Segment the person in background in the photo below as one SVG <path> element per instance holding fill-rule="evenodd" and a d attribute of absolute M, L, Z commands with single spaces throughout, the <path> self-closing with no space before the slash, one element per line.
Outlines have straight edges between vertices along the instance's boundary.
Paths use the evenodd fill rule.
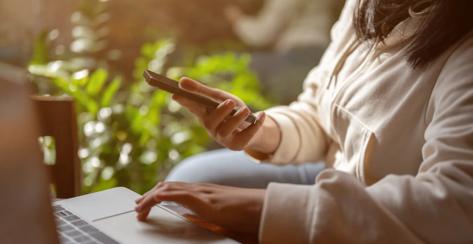
<path fill-rule="evenodd" d="M 263 85 L 263 89 L 282 103 L 291 102 L 301 90 L 303 77 L 319 60 L 330 40 L 329 33 L 332 25 L 336 21 L 345 0 L 266 0 L 262 9 L 257 16 L 246 16 L 237 6 L 229 6 L 226 10 L 226 15 L 233 27 L 235 33 L 244 43 L 258 50 L 270 48 L 270 51 L 254 51 L 251 67 L 258 75 Z"/>
<path fill-rule="evenodd" d="M 162 201 L 175 201 L 192 210 L 201 218 L 225 227 L 232 231 L 258 235 L 262 243 L 473 243 L 473 14 L 473 0 L 347 0 L 339 20 L 332 30 L 332 41 L 317 67 L 310 72 L 305 81 L 304 90 L 297 101 L 288 106 L 277 107 L 258 114 L 256 123 L 248 127 L 241 127 L 241 123 L 251 112 L 242 101 L 223 91 L 212 88 L 187 78 L 181 79 L 180 86 L 184 89 L 223 101 L 215 110 L 207 110 L 197 103 L 178 96 L 173 98 L 197 116 L 211 135 L 222 145 L 232 150 L 241 150 L 254 160 L 279 165 L 324 161 L 328 168 L 319 173 L 313 185 L 271 183 L 265 189 L 233 187 L 200 183 L 164 182 L 157 185 L 136 202 L 138 219 L 145 220 L 151 207 Z M 202 170 L 210 171 L 221 162 L 200 161 Z M 238 113 L 230 115 L 233 108 L 240 108 Z M 244 174 L 239 180 L 246 181 Z"/>

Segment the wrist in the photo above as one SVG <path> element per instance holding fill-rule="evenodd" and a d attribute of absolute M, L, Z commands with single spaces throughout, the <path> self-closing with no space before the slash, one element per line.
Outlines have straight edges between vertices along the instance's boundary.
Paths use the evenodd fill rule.
<path fill-rule="evenodd" d="M 279 145 L 280 140 L 281 136 L 280 133 L 281 133 L 279 128 L 275 121 L 271 117 L 267 116 L 262 127 L 260 128 L 252 139 L 245 148 L 244 150 L 252 155 L 255 154 L 263 154 L 270 155 L 274 153 Z"/>

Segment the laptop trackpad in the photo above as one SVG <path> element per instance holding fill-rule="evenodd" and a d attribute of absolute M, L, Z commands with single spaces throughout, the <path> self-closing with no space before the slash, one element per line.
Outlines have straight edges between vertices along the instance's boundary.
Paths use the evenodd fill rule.
<path fill-rule="evenodd" d="M 136 205 L 134 202 L 140 195 L 126 188 L 120 187 L 111 189 L 78 197 L 57 202 L 56 203 L 73 212 L 80 217 L 90 222 L 100 219 L 128 212 L 133 211 Z"/>
<path fill-rule="evenodd" d="M 237 243 L 235 241 L 208 231 L 192 224 L 166 211 L 159 207 L 153 207 L 147 222 L 141 222 L 136 219 L 136 213 L 132 212 L 94 222 L 94 225 L 104 232 L 122 243 L 140 243 L 144 244 L 149 243 Z"/>

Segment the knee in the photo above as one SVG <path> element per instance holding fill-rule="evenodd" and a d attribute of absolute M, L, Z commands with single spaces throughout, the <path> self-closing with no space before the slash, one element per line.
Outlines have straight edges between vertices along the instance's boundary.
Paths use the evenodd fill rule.
<path fill-rule="evenodd" d="M 166 179 L 166 181 L 177 181 L 193 183 L 211 183 L 220 184 L 224 183 L 225 179 L 225 168 L 222 168 L 222 163 L 218 156 L 223 152 L 216 152 L 209 152 L 200 154 L 189 158 L 183 161 L 176 166 L 170 173 Z"/>

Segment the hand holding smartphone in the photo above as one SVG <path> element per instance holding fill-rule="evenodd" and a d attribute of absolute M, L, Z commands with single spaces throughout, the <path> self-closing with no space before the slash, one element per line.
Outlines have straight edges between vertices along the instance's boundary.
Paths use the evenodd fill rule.
<path fill-rule="evenodd" d="M 154 87 L 157 87 L 167 92 L 181 96 L 198 103 L 211 109 L 216 109 L 219 103 L 211 99 L 211 98 L 189 92 L 180 88 L 178 82 L 159 74 L 153 72 L 148 70 L 146 70 L 143 75 L 148 84 Z M 256 122 L 256 118 L 254 114 L 251 114 L 244 120 L 252 125 Z M 231 113 L 233 116 L 237 111 L 235 108 Z"/>

